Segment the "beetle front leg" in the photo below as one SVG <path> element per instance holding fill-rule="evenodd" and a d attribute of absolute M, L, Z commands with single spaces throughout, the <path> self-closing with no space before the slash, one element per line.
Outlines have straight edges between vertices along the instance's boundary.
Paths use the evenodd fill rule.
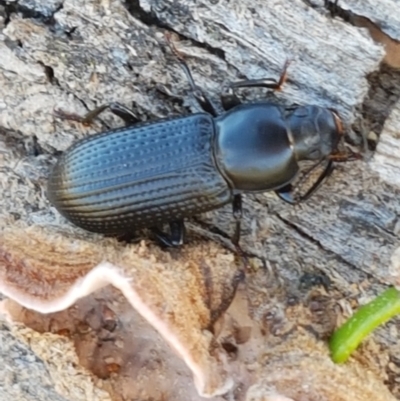
<path fill-rule="evenodd" d="M 131 125 L 136 123 L 140 121 L 133 111 L 128 108 L 117 102 L 113 102 L 106 104 L 102 105 L 82 116 L 75 114 L 71 113 L 67 113 L 61 110 L 55 110 L 55 114 L 60 118 L 79 122 L 85 125 L 90 125 L 96 117 L 97 117 L 103 112 L 108 109 L 114 114 L 124 120 L 127 125 Z"/>
<path fill-rule="evenodd" d="M 326 166 L 315 182 L 307 192 L 296 199 L 293 195 L 294 189 L 293 185 L 289 184 L 275 191 L 275 192 L 279 198 L 287 203 L 294 205 L 304 201 L 311 197 L 322 185 L 328 178 L 332 173 L 334 169 L 333 163 L 330 159 Z M 318 166 L 321 163 L 317 163 L 314 167 Z"/>

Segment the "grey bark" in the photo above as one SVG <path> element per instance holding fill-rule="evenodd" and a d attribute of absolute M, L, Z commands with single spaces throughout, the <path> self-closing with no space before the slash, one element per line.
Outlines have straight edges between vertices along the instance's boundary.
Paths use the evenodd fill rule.
<path fill-rule="evenodd" d="M 378 4 L 372 1 L 352 0 L 347 1 L 341 1 L 337 4 L 345 11 L 349 11 L 357 16 L 366 18 L 378 26 L 381 30 L 395 40 L 400 40 L 400 18 L 398 13 L 394 12 L 400 5 L 399 0 L 387 0 L 383 1 Z M 320 1 L 312 1 L 313 4 L 322 6 L 324 2 Z"/>
<path fill-rule="evenodd" d="M 23 400 L 30 401 L 43 400 L 66 401 L 66 399 L 58 394 L 54 388 L 54 384 L 46 367 L 43 362 L 39 359 L 29 347 L 14 337 L 6 325 L 0 324 L 0 353 L 3 367 L 0 374 L 0 396 L 2 400 Z"/>
<path fill-rule="evenodd" d="M 363 123 L 372 142 L 386 133 L 393 138 L 400 130 L 399 120 L 392 119 L 390 131 L 385 131 L 384 120 L 399 108 L 400 77 L 398 72 L 380 66 L 385 50 L 370 38 L 366 30 L 355 27 L 339 18 L 332 19 L 320 4 L 302 1 L 202 1 L 143 0 L 139 3 L 132 1 L 22 1 L 8 3 L 0 1 L 0 124 L 1 216 L 8 221 L 21 219 L 29 224 L 58 225 L 59 217 L 46 201 L 43 190 L 49 166 L 55 161 L 54 155 L 85 135 L 80 126 L 54 118 L 54 110 L 59 109 L 82 114 L 100 104 L 116 100 L 134 107 L 143 119 L 153 119 L 185 112 L 185 106 L 196 112 L 196 106 L 188 95 L 188 85 L 178 64 L 166 46 L 162 32 L 169 30 L 179 33 L 182 39 L 176 46 L 187 58 L 197 83 L 216 99 L 224 84 L 242 78 L 278 77 L 285 60 L 290 58 L 289 78 L 283 92 L 267 96 L 284 104 L 316 104 L 337 109 L 343 118 L 353 145 L 361 146 L 360 136 L 356 135 Z M 289 296 L 305 299 L 306 295 L 299 285 L 304 272 L 327 275 L 332 283 L 328 294 L 346 310 L 363 303 L 391 285 L 399 269 L 394 255 L 399 243 L 400 220 L 399 183 L 381 176 L 382 167 L 399 169 L 398 153 L 371 162 L 371 155 L 362 161 L 339 165 L 326 185 L 307 203 L 294 207 L 284 205 L 271 194 L 247 196 L 244 203 L 243 246 L 245 251 L 265 260 L 284 285 Z M 349 2 L 345 5 L 371 20 L 393 38 L 399 39 L 398 1 L 375 2 Z M 233 229 L 230 207 L 190 222 L 191 232 L 225 243 Z M 395 366 L 399 369 L 398 319 L 377 331 L 374 338 Z M 18 380 L 22 380 L 21 364 L 29 370 L 31 361 L 22 360 L 20 351 L 5 347 L 0 351 L 7 354 Z M 387 383 L 395 396 L 400 396 L 395 369 L 378 366 L 388 377 Z M 97 131 L 120 123 L 107 114 L 97 126 Z M 4 381 L 4 401 L 14 397 L 12 383 Z M 255 307 L 255 314 L 265 319 L 266 305 Z M 37 386 L 45 392 L 48 385 L 44 378 Z M 266 95 L 260 92 L 248 94 L 247 99 Z M 218 227 L 222 234 L 214 234 L 212 227 Z M 57 399 L 50 388 L 47 397 Z M 19 398 L 30 400 L 28 395 Z"/>

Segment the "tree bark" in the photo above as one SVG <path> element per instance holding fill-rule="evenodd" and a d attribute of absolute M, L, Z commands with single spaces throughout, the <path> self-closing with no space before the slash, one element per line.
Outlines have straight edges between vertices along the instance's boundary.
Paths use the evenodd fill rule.
<path fill-rule="evenodd" d="M 397 1 L 374 2 L 356 1 L 340 2 L 339 6 L 351 11 L 351 18 L 332 17 L 320 1 L 224 0 L 175 1 L 171 0 L 90 0 L 83 2 L 75 0 L 23 0 L 11 2 L 0 1 L 0 233 L 12 228 L 38 227 L 58 233 L 73 242 L 75 238 L 93 244 L 99 237 L 84 233 L 65 222 L 49 204 L 45 196 L 46 177 L 58 154 L 80 138 L 121 124 L 107 112 L 91 127 L 59 119 L 54 110 L 83 114 L 101 104 L 116 101 L 132 107 L 144 121 L 198 111 L 183 72 L 164 39 L 164 32 L 174 32 L 173 41 L 187 61 L 196 81 L 216 102 L 225 84 L 240 79 L 278 77 L 286 60 L 291 59 L 287 81 L 281 93 L 243 92 L 247 100 L 265 98 L 281 104 L 315 104 L 336 109 L 346 125 L 346 145 L 363 153 L 363 160 L 338 164 L 328 182 L 307 202 L 295 207 L 284 204 L 271 193 L 244 196 L 242 247 L 251 257 L 251 267 L 238 295 L 248 297 L 249 323 L 240 322 L 242 328 L 260 324 L 263 334 L 257 340 L 266 359 L 257 366 L 256 373 L 235 374 L 236 384 L 254 385 L 246 400 L 262 400 L 258 386 L 272 388 L 290 399 L 296 399 L 293 391 L 284 394 L 282 381 L 268 381 L 274 370 L 286 369 L 291 359 L 278 356 L 287 352 L 284 339 L 290 337 L 288 355 L 302 343 L 330 373 L 329 356 L 323 345 L 335 326 L 355 309 L 400 280 L 400 198 L 400 73 L 381 61 L 387 56 L 383 46 L 373 40 L 358 18 L 364 18 L 394 46 L 400 35 Z M 373 371 L 376 385 L 370 393 L 399 398 L 398 374 L 400 370 L 398 319 L 394 319 L 375 332 L 357 354 L 352 366 L 358 372 Z M 215 241 L 231 249 L 229 237 L 233 231 L 231 208 L 227 207 L 189 220 L 189 240 L 206 244 Z M 112 399 L 124 400 L 139 395 L 126 387 L 118 389 L 119 378 L 107 373 L 104 378 Z M 3 379 L 4 399 L 31 399 L 21 383 L 18 397 L 11 381 Z M 59 316 L 24 319 L 40 331 L 52 330 L 49 320 L 61 321 Z M 328 401 L 349 399 L 332 380 L 332 391 L 323 395 Z M 54 399 L 54 386 L 43 381 L 36 385 L 48 395 L 40 399 Z M 18 350 L 9 355 L 8 363 L 15 369 L 23 352 Z M 254 352 L 256 346 L 241 348 L 236 338 L 239 359 Z M 41 360 L 22 361 L 27 370 L 42 369 Z M 2 325 L 3 344 L 10 344 L 24 337 L 9 338 L 10 334 Z M 245 399 L 246 391 L 235 388 L 230 399 Z M 354 388 L 354 399 L 363 399 L 357 384 L 345 384 Z M 16 381 L 22 380 L 20 370 L 15 370 Z M 367 139 L 369 150 L 363 149 L 363 136 Z M 238 309 L 230 313 L 238 322 Z M 96 294 L 87 302 L 95 306 Z M 205 258 L 214 258 L 205 247 Z M 161 392 L 152 399 L 162 400 Z M 180 397 L 166 391 L 167 397 Z M 312 370 L 313 362 L 304 357 Z M 180 258 L 178 250 L 171 258 Z M 111 303 L 114 295 L 106 294 Z M 297 374 L 302 373 L 299 362 Z"/>

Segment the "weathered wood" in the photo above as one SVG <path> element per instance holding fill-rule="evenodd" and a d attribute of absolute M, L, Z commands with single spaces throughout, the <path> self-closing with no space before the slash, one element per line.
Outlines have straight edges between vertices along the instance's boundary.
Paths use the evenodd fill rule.
<path fill-rule="evenodd" d="M 224 84 L 238 79 L 278 76 L 286 59 L 290 57 L 289 78 L 282 92 L 267 96 L 283 103 L 313 103 L 338 109 L 349 129 L 365 104 L 381 116 L 379 105 L 367 100 L 371 96 L 368 75 L 373 71 L 381 77 L 381 98 L 387 98 L 384 75 L 379 68 L 385 50 L 369 37 L 366 30 L 357 28 L 338 18 L 332 20 L 320 2 L 256 0 L 185 1 L 157 0 L 126 1 L 22 1 L 0 4 L 0 230 L 30 226 L 69 235 L 93 245 L 98 239 L 67 224 L 47 202 L 44 191 L 48 170 L 55 160 L 55 152 L 64 150 L 77 139 L 96 131 L 121 124 L 108 114 L 90 128 L 55 118 L 54 109 L 60 109 L 81 114 L 97 105 L 115 100 L 134 106 L 143 119 L 157 118 L 184 112 L 184 105 L 196 111 L 196 106 L 188 96 L 188 85 L 163 36 L 165 29 L 181 34 L 175 38 L 177 48 L 185 55 L 197 82 L 216 99 Z M 287 364 L 294 349 L 307 343 L 326 366 L 326 378 L 331 367 L 323 342 L 341 318 L 391 284 L 399 284 L 400 266 L 398 254 L 400 225 L 399 178 L 400 165 L 398 143 L 400 124 L 398 97 L 382 131 L 376 154 L 371 159 L 338 165 L 331 178 L 317 194 L 306 203 L 295 207 L 285 205 L 270 194 L 247 196 L 244 201 L 243 248 L 251 254 L 266 260 L 267 269 L 259 268 L 248 272 L 245 284 L 251 311 L 249 321 L 239 324 L 249 327 L 260 321 L 265 335 L 241 345 L 230 339 L 239 349 L 237 381 L 244 388 L 257 377 L 261 384 Z M 385 393 L 379 390 L 384 380 L 394 397 L 399 397 L 398 377 L 400 344 L 396 320 L 379 330 L 357 355 L 354 367 L 375 371 L 378 385 L 371 385 L 385 400 Z M 207 253 L 207 241 L 219 241 L 229 247 L 228 237 L 233 231 L 231 207 L 193 219 L 189 225 L 189 242 L 200 234 Z M 388 1 L 379 3 L 350 1 L 339 4 L 372 20 L 389 35 L 398 39 L 398 1 Z M 328 289 L 307 287 L 304 283 L 304 273 L 329 277 L 331 283 Z M 128 385 L 122 391 L 117 378 L 110 379 L 113 397 L 130 397 Z M 324 395 L 328 401 L 352 399 L 348 393 Z M 298 332 L 299 326 L 309 328 L 316 340 L 306 340 Z M 287 355 L 282 348 L 286 337 L 292 336 Z M 264 96 L 262 90 L 255 93 L 244 92 L 248 98 Z M 298 382 L 305 372 L 295 364 Z M 233 399 L 244 399 L 244 394 L 238 390 Z M 51 328 L 51 323 L 42 323 L 37 329 Z M 364 399 L 355 389 L 353 400 Z M 129 312 L 123 320 L 131 327 Z M 304 357 L 311 372 L 314 364 Z M 344 369 L 339 376 L 344 381 L 347 373 Z M 400 79 L 391 82 L 400 89 Z M 252 371 L 247 358 L 255 361 Z M 294 397 L 289 387 L 285 396 Z M 374 121 L 374 112 L 365 117 Z M 262 359 L 266 348 L 272 351 Z M 260 359 L 248 357 L 258 353 Z M 180 261 L 179 252 L 172 256 Z M 326 386 L 336 388 L 334 381 Z"/>
<path fill-rule="evenodd" d="M 41 335 L 33 330 L 15 324 L 12 328 L 2 322 L 0 322 L 0 353 L 4 366 L 0 373 L 0 396 L 2 400 L 27 401 L 43 400 L 66 401 L 71 400 L 84 401 L 89 399 L 95 401 L 110 401 L 108 393 L 99 389 L 92 383 L 90 374 L 78 365 L 78 359 L 71 343 L 66 346 L 67 339 L 51 334 Z"/>
<path fill-rule="evenodd" d="M 365 0 L 367 1 L 359 0 L 340 0 L 337 5 L 344 10 L 348 10 L 360 17 L 363 17 L 368 19 L 375 24 L 385 33 L 393 39 L 398 40 L 400 39 L 400 15 L 395 11 L 400 5 L 399 0 L 385 0 L 380 2 L 378 7 L 374 1 Z M 323 4 L 323 0 L 318 2 Z"/>
<path fill-rule="evenodd" d="M 386 120 L 382 134 L 372 162 L 371 167 L 378 173 L 382 180 L 392 185 L 392 186 L 400 188 L 400 131 L 399 127 L 400 115 L 400 102 L 398 102 L 393 109 L 388 119 Z"/>

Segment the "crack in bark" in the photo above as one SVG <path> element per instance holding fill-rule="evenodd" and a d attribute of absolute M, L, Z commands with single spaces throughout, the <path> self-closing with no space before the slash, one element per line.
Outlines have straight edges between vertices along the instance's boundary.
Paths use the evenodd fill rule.
<path fill-rule="evenodd" d="M 335 253 L 333 250 L 325 248 L 322 243 L 307 233 L 298 226 L 278 214 L 274 215 L 284 224 L 288 227 L 293 230 L 304 239 L 314 245 L 320 250 L 334 257 L 339 261 L 350 268 L 361 272 L 367 276 L 371 280 L 377 280 L 381 284 L 385 285 L 387 284 L 369 272 L 364 270 L 363 268 L 356 265 L 352 263 L 339 254 Z"/>
<path fill-rule="evenodd" d="M 383 60 L 379 70 L 369 75 L 368 80 L 370 89 L 362 104 L 360 106 L 360 115 L 353 125 L 354 130 L 361 135 L 365 135 L 372 131 L 379 137 L 384 125 L 394 106 L 400 100 L 400 72 L 397 68 L 390 66 Z M 339 6 L 339 2 L 325 0 L 325 7 L 331 14 L 333 18 L 337 16 L 341 18 L 346 22 L 356 27 L 366 28 L 373 40 L 379 43 L 384 44 L 383 36 L 394 43 L 400 43 L 388 35 L 376 24 L 368 18 L 359 15 L 349 10 L 345 10 Z M 376 142 L 369 139 L 369 149 L 375 150 Z"/>
<path fill-rule="evenodd" d="M 165 29 L 174 33 L 185 40 L 189 40 L 196 46 L 203 49 L 225 61 L 226 62 L 225 53 L 222 49 L 214 47 L 204 42 L 200 42 L 196 40 L 192 37 L 187 36 L 175 30 L 174 27 L 165 22 L 158 17 L 154 12 L 150 12 L 146 11 L 142 8 L 140 4 L 140 0 L 126 0 L 123 4 L 132 16 L 140 21 L 144 24 L 150 27 L 154 27 L 158 28 Z"/>
<path fill-rule="evenodd" d="M 359 106 L 355 121 L 351 127 L 357 135 L 350 135 L 352 142 L 359 147 L 362 143 L 368 142 L 368 146 L 369 150 L 375 150 L 377 143 L 376 139 L 367 136 L 372 130 L 379 138 L 385 122 L 395 104 L 400 100 L 400 71 L 395 66 L 391 67 L 383 61 L 379 70 L 371 74 L 367 77 L 370 88 L 367 95 Z M 322 7 L 315 4 L 310 0 L 301 0 L 308 6 L 316 10 L 327 10 L 330 14 L 332 19 L 338 17 L 347 23 L 359 28 L 366 28 L 371 37 L 374 41 L 385 45 L 385 38 L 389 41 L 396 43 L 400 46 L 400 42 L 392 38 L 387 34 L 376 24 L 368 18 L 357 14 L 352 11 L 342 8 L 339 1 L 325 0 Z M 385 48 L 388 51 L 387 45 Z"/>
<path fill-rule="evenodd" d="M 400 99 L 400 71 L 397 69 L 389 66 L 382 63 L 380 67 L 379 71 L 372 73 L 368 78 L 370 89 L 361 106 L 361 113 L 363 117 L 364 128 L 367 132 L 371 131 L 375 132 L 378 136 L 381 134 L 385 121 L 390 115 L 394 107 Z"/>
<path fill-rule="evenodd" d="M 11 19 L 11 14 L 15 13 L 21 14 L 22 18 L 30 19 L 34 19 L 39 21 L 46 25 L 55 25 L 54 15 L 64 7 L 62 3 L 55 9 L 48 13 L 42 12 L 36 9 L 30 8 L 28 6 L 20 4 L 17 2 L 8 2 L 5 0 L 0 0 L 0 5 L 4 8 L 6 16 L 4 23 L 6 27 Z"/>

